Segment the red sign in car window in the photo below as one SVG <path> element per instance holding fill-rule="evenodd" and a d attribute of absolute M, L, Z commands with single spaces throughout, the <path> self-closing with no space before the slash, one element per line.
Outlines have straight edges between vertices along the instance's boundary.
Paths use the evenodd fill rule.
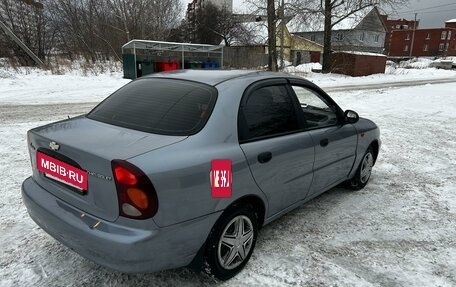
<path fill-rule="evenodd" d="M 74 187 L 81 190 L 87 190 L 88 184 L 88 176 L 87 171 L 82 170 L 65 163 L 40 152 L 37 152 L 37 170 L 44 172 L 46 176 Z"/>
<path fill-rule="evenodd" d="M 222 159 L 218 159 L 211 162 L 211 175 L 210 173 L 211 185 L 212 197 L 219 198 L 224 198 L 231 197 L 232 193 L 232 164 L 231 160 Z"/>

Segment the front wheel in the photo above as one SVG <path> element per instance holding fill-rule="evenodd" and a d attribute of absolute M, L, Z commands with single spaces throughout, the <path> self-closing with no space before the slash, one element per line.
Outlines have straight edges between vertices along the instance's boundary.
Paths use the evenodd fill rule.
<path fill-rule="evenodd" d="M 359 190 L 365 187 L 369 181 L 374 163 L 374 155 L 372 147 L 369 147 L 365 153 L 358 168 L 354 177 L 350 180 L 349 181 L 349 187 L 355 190 Z"/>
<path fill-rule="evenodd" d="M 214 226 L 208 239 L 205 257 L 205 272 L 221 280 L 228 280 L 242 270 L 250 258 L 255 246 L 258 230 L 258 217 L 254 210 L 248 206 L 241 206 L 233 208 L 223 215 L 221 219 Z"/>

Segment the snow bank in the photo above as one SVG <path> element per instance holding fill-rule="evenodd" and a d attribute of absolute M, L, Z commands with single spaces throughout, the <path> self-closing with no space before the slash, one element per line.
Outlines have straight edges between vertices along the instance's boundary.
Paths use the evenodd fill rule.
<path fill-rule="evenodd" d="M 339 74 L 333 74 L 309 73 L 305 75 L 305 78 L 324 88 L 327 87 L 343 86 L 348 85 L 360 85 L 386 83 L 394 83 L 404 81 L 441 79 L 456 77 L 456 71 L 450 70 L 445 70 L 433 68 L 421 69 L 414 69 L 396 68 L 388 65 L 384 74 L 376 74 L 360 77 L 355 77 Z"/>
<path fill-rule="evenodd" d="M 308 64 L 303 64 L 296 66 L 291 66 L 284 68 L 284 72 L 293 73 L 308 73 L 312 72 L 313 68 L 315 70 L 320 70 L 322 69 L 322 65 L 319 63 L 306 63 Z"/>
<path fill-rule="evenodd" d="M 45 71 L 34 68 L 21 68 L 18 72 L 14 72 L 10 69 L 4 69 L 0 68 L 0 104 L 31 104 L 54 103 L 93 102 L 99 102 L 108 96 L 113 92 L 131 80 L 123 79 L 123 74 L 119 72 L 107 72 L 95 75 L 84 76 L 80 70 L 71 70 L 62 75 L 56 75 L 49 71 Z"/>
<path fill-rule="evenodd" d="M 453 62 L 453 65 L 456 65 L 456 57 L 445 57 L 441 58 L 437 58 L 439 59 L 431 58 L 414 58 L 409 60 L 403 61 L 402 61 L 398 64 L 393 64 L 393 66 L 401 68 L 410 69 L 426 69 L 434 67 L 439 67 L 440 64 L 446 62 Z"/>
<path fill-rule="evenodd" d="M 100 73 L 88 75 L 78 70 L 67 71 L 62 75 L 56 75 L 49 71 L 44 71 L 37 69 L 23 68 L 17 71 L 0 67 L 0 104 L 31 104 L 56 103 L 99 102 L 116 90 L 131 80 L 123 79 L 123 73 L 119 71 L 112 72 L 108 71 Z M 385 74 L 378 74 L 361 77 L 354 77 L 338 74 L 330 74 L 312 73 L 312 69 L 321 70 L 322 66 L 318 63 L 307 63 L 295 67 L 291 66 L 284 68 L 285 72 L 292 73 L 305 74 L 305 78 L 324 88 L 337 86 L 373 84 L 415 80 L 438 79 L 456 77 L 456 71 L 431 68 L 415 69 L 409 69 L 392 65 L 387 65 Z M 421 59 L 415 63 L 428 63 L 431 61 Z"/>
<path fill-rule="evenodd" d="M 357 55 L 370 56 L 382 57 L 386 57 L 386 55 L 377 53 L 368 52 L 352 51 L 337 51 L 333 53 L 341 53 Z"/>
<path fill-rule="evenodd" d="M 434 61 L 434 60 L 427 58 L 416 58 L 409 60 L 405 61 L 401 61 L 398 66 L 398 67 L 408 69 L 426 69 L 430 67 L 430 66 Z"/>
<path fill-rule="evenodd" d="M 321 70 L 322 66 L 318 63 L 313 63 L 303 64 L 295 67 L 291 66 L 284 69 L 284 72 L 301 74 L 299 73 L 306 73 L 305 78 L 323 87 L 329 87 L 349 85 L 358 85 L 385 83 L 393 83 L 403 81 L 426 80 L 449 78 L 456 77 L 456 71 L 433 68 L 431 67 L 435 60 L 424 58 L 418 58 L 402 62 L 398 64 L 391 61 L 387 61 L 387 65 L 384 74 L 377 74 L 360 77 L 353 77 L 345 75 L 328 73 L 330 74 L 313 73 L 311 69 Z M 452 60 L 456 63 L 456 57 L 446 57 L 445 60 Z"/>

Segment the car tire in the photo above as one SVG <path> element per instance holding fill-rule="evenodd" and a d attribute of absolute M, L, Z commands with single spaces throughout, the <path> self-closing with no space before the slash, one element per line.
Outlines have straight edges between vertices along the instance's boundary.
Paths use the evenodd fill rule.
<path fill-rule="evenodd" d="M 206 244 L 204 270 L 207 274 L 220 280 L 228 280 L 242 270 L 252 255 L 255 245 L 258 233 L 258 215 L 250 205 L 243 205 L 241 206 L 235 206 L 227 210 L 217 222 L 214 226 L 210 233 Z"/>
<path fill-rule="evenodd" d="M 370 146 L 366 151 L 362 158 L 354 177 L 348 181 L 348 184 L 351 189 L 355 190 L 359 190 L 365 187 L 367 184 L 370 178 L 375 159 L 373 148 Z"/>

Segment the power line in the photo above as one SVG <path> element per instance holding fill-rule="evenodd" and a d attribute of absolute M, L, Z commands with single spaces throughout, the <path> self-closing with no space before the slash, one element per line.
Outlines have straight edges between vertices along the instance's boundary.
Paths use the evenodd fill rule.
<path fill-rule="evenodd" d="M 404 11 L 399 11 L 396 13 L 407 13 L 418 12 L 427 10 L 437 8 L 445 7 L 453 5 L 456 5 L 456 3 L 449 3 L 451 4 L 446 4 L 434 6 L 412 10 Z M 451 10 L 443 10 L 446 11 L 453 11 Z M 426 13 L 424 12 L 423 12 L 419 14 Z M 437 12 L 439 11 L 434 11 Z"/>
<path fill-rule="evenodd" d="M 446 12 L 456 11 L 456 9 L 445 9 L 447 10 L 431 11 L 417 13 L 420 15 L 425 14 L 439 13 Z"/>

